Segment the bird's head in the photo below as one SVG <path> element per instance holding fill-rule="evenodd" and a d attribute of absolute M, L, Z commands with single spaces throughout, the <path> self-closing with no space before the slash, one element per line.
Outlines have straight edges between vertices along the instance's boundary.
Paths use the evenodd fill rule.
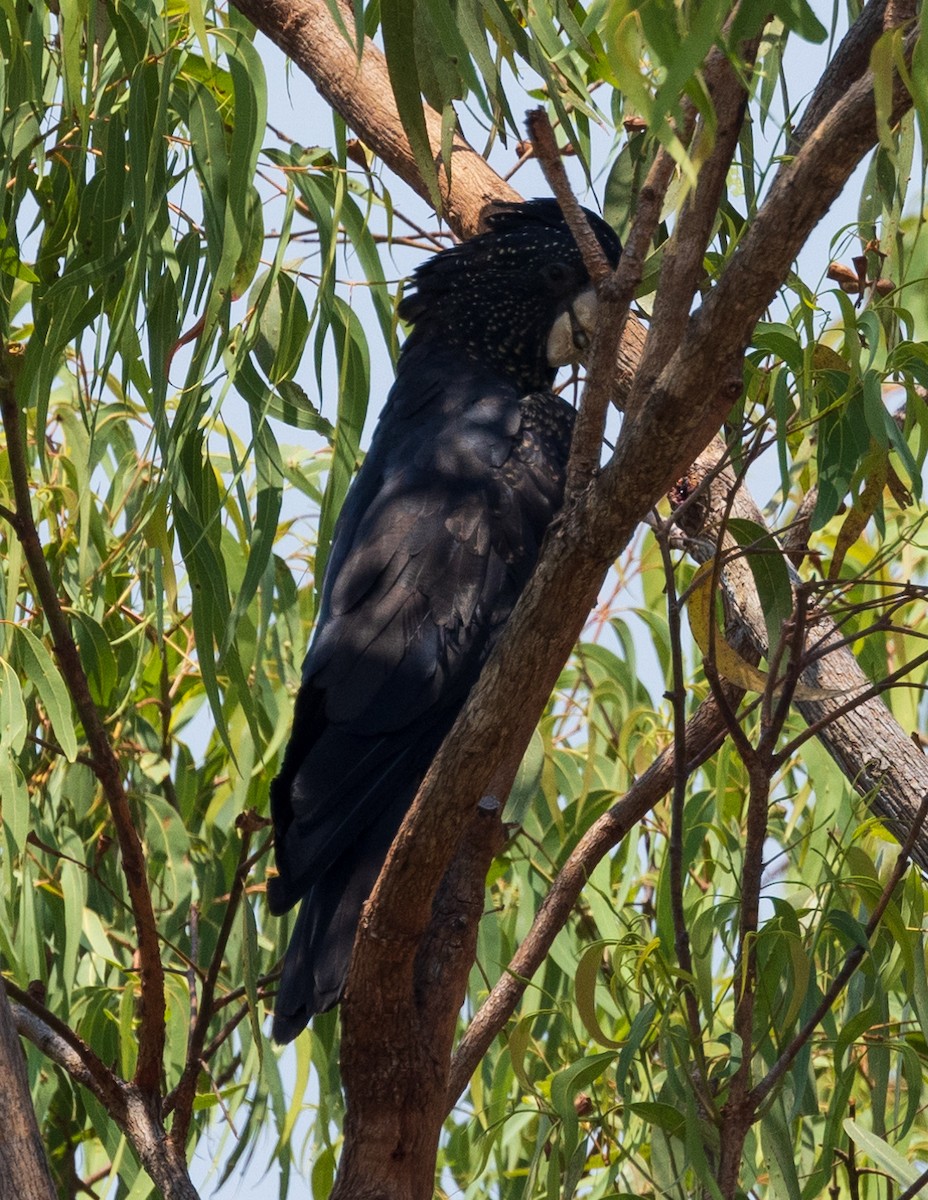
<path fill-rule="evenodd" d="M 453 346 L 504 373 L 525 389 L 549 386 L 558 366 L 579 356 L 573 338 L 582 339 L 581 325 L 588 321 L 592 297 L 590 281 L 579 250 L 555 199 L 538 199 L 522 203 L 497 205 L 486 220 L 487 231 L 432 257 L 415 271 L 414 288 L 401 302 L 398 315 L 415 326 L 405 346 L 410 348 L 432 338 Z M 616 266 L 621 249 L 616 233 L 597 215 L 585 209 L 588 220 L 611 264 Z"/>

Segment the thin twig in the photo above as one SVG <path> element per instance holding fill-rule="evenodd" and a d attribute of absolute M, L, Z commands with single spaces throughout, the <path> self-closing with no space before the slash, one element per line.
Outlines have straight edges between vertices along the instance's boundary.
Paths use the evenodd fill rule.
<path fill-rule="evenodd" d="M 660 525 L 657 540 L 663 562 L 671 655 L 672 690 L 665 694 L 673 706 L 674 754 L 674 778 L 671 802 L 671 822 L 669 844 L 671 911 L 677 960 L 684 978 L 681 984 L 691 1043 L 695 1051 L 700 1072 L 703 1094 L 708 1098 L 711 1094 L 706 1084 L 706 1066 L 703 1051 L 704 1042 L 697 997 L 693 986 L 694 970 L 683 902 L 683 883 L 685 867 L 683 859 L 684 827 L 684 808 L 689 775 L 687 745 L 686 694 L 681 631 L 681 608 L 676 587 L 666 525 Z"/>
<path fill-rule="evenodd" d="M 928 1183 L 928 1169 L 926 1169 L 917 1179 L 902 1192 L 898 1195 L 897 1200 L 915 1200 L 919 1197 L 922 1190 Z"/>
<path fill-rule="evenodd" d="M 748 95 L 744 78 L 734 67 L 727 54 L 715 48 L 707 61 L 706 76 L 714 111 L 715 125 L 713 146 L 699 169 L 698 182 L 684 203 L 671 237 L 665 247 L 657 292 L 637 383 L 629 400 L 631 412 L 662 370 L 682 339 L 694 296 L 704 272 L 704 253 L 710 239 L 732 159 L 740 137 Z M 685 110 L 685 145 L 709 139 L 705 117 L 696 124 L 692 103 Z M 752 67 L 760 39 L 760 32 L 740 49 L 747 67 Z"/>
<path fill-rule="evenodd" d="M 571 188 L 550 120 L 544 108 L 536 108 L 526 113 L 526 125 L 536 158 L 555 197 L 579 249 L 591 281 L 596 288 L 611 277 L 613 272 L 603 249 L 588 223 L 585 215 Z"/>
<path fill-rule="evenodd" d="M 663 201 L 675 167 L 668 152 L 660 150 L 639 195 L 635 217 L 617 269 L 613 273 L 577 199 L 573 195 L 547 113 L 540 108 L 527 113 L 527 123 L 535 154 L 580 250 L 597 294 L 599 309 L 581 404 L 572 437 L 565 490 L 565 507 L 587 488 L 600 463 L 607 412 L 615 397 L 614 379 L 616 358 L 634 295 L 643 275 L 646 256 L 659 222 Z"/>
<path fill-rule="evenodd" d="M 203 983 L 198 1012 L 189 1036 L 185 1067 L 178 1084 L 164 1102 L 164 1112 L 174 1111 L 170 1137 L 176 1147 L 183 1147 L 186 1143 L 207 1034 L 214 1011 L 215 990 L 223 964 L 224 955 L 244 891 L 250 867 L 249 855 L 252 833 L 267 822 L 250 811 L 245 811 L 236 820 L 236 826 L 241 832 L 241 842 L 238 861 L 209 968 Z"/>

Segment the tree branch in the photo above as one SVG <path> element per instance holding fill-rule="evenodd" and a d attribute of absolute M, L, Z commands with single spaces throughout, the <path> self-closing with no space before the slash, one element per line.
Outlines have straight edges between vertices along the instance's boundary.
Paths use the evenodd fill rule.
<path fill-rule="evenodd" d="M 187 1171 L 185 1153 L 175 1151 L 148 1096 L 135 1085 L 113 1078 L 119 1093 L 118 1098 L 108 1092 L 100 1090 L 99 1081 L 72 1044 L 29 1009 L 17 1004 L 11 1007 L 18 1031 L 77 1082 L 88 1088 L 102 1103 L 111 1117 L 125 1133 L 146 1170 L 167 1200 L 200 1200 Z"/>
<path fill-rule="evenodd" d="M 806 637 L 822 649 L 802 672 L 801 684 L 831 697 L 796 701 L 796 707 L 858 793 L 866 798 L 869 806 L 903 841 L 915 822 L 920 798 L 928 792 L 928 760 L 878 696 L 883 687 L 875 687 L 860 667 L 849 646 L 827 614 L 821 613 L 813 619 Z M 687 475 L 688 486 L 704 489 L 700 500 L 678 511 L 677 523 L 692 540 L 689 553 L 700 562 L 716 553 L 719 536 L 729 517 L 744 519 L 766 529 L 765 518 L 744 486 L 739 484 L 731 467 L 723 465 L 729 451 L 718 437 L 697 458 Z M 766 624 L 749 565 L 743 555 L 726 565 L 723 583 L 742 630 L 756 650 L 766 652 Z M 913 857 L 928 869 L 928 838 L 923 834 L 913 846 Z M 722 541 L 722 550 L 734 544 L 728 535 Z M 793 567 L 789 567 L 794 586 L 800 581 Z M 795 739 L 789 749 L 798 748 Z"/>
<path fill-rule="evenodd" d="M 795 154 L 817 127 L 831 107 L 842 99 L 851 83 L 859 79 L 869 67 L 870 55 L 874 45 L 884 31 L 888 7 L 887 0 L 870 0 L 863 9 L 858 19 L 850 28 L 829 63 L 807 105 L 801 121 L 788 143 L 787 154 Z"/>
<path fill-rule="evenodd" d="M 56 1200 L 57 1194 L 50 1172 L 32 1102 L 22 1049 L 2 977 L 0 977 L 0 1078 L 3 1082 L 0 1093 L 0 1195 L 11 1198 L 15 1196 L 38 1200 Z"/>
<path fill-rule="evenodd" d="M 597 320 L 588 362 L 588 376 L 574 428 L 566 477 L 564 505 L 568 508 L 587 487 L 599 467 L 609 403 L 625 408 L 622 385 L 614 378 L 614 365 L 623 355 L 622 340 L 631 320 L 630 307 L 643 274 L 646 256 L 654 236 L 675 165 L 669 152 L 660 148 L 641 191 L 635 217 L 616 272 L 601 269 L 606 265 L 604 255 L 569 185 L 550 121 L 542 108 L 528 113 L 528 129 L 539 163 L 576 240 L 597 293 Z M 686 145 L 694 127 L 690 123 L 682 135 Z"/>
<path fill-rule="evenodd" d="M 241 835 L 239 857 L 210 964 L 202 986 L 198 1013 L 189 1037 L 185 1066 L 178 1084 L 164 1101 L 163 1112 L 174 1111 L 170 1137 L 176 1151 L 182 1154 L 186 1144 L 208 1030 L 215 1011 L 215 993 L 227 946 L 252 864 L 249 855 L 252 833 L 269 823 L 252 810 L 247 810 L 236 817 L 236 827 Z"/>
<path fill-rule="evenodd" d="M 6 990 L 21 1011 L 16 1023 L 22 1031 L 28 1029 L 33 1031 L 46 1030 L 69 1049 L 69 1056 L 54 1059 L 77 1081 L 88 1087 L 118 1122 L 124 1107 L 121 1091 L 123 1083 L 73 1030 L 29 994 L 7 979 Z M 30 1024 L 23 1015 L 26 1011 L 36 1020 Z M 33 1034 L 26 1033 L 34 1043 L 38 1045 Z M 71 1066 L 81 1073 L 72 1072 Z"/>
<path fill-rule="evenodd" d="M 358 135 L 362 142 L 389 166 L 419 196 L 431 204 L 430 190 L 422 179 L 395 105 L 391 82 L 383 53 L 367 38 L 360 55 L 348 37 L 356 22 L 352 10 L 341 0 L 334 0 L 342 16 L 343 28 L 338 24 L 326 0 L 231 0 L 235 7 L 266 35 L 312 80 L 321 95 Z M 470 236 L 479 231 L 484 208 L 492 200 L 520 200 L 519 195 L 455 132 L 451 146 L 453 169 L 450 174 L 442 167 L 436 171 L 443 212 L 452 228 L 461 236 Z M 442 117 L 426 105 L 423 113 L 437 168 L 441 166 Z"/>
<path fill-rule="evenodd" d="M 140 1091 L 154 1100 L 160 1087 L 165 1036 L 164 981 L 159 942 L 141 843 L 133 819 L 123 784 L 121 768 L 103 722 L 93 700 L 81 659 L 47 564 L 33 516 L 25 448 L 26 436 L 13 383 L 19 360 L 11 349 L 0 345 L 0 415 L 5 433 L 16 510 L 8 516 L 22 548 L 52 639 L 56 657 L 90 747 L 93 771 L 107 800 L 121 854 L 121 859 L 137 933 L 140 965 L 140 1024 L 136 1079 Z"/>
<path fill-rule="evenodd" d="M 718 212 L 720 199 L 740 136 L 748 99 L 743 75 L 736 71 L 728 56 L 717 49 L 712 52 L 706 68 L 706 77 L 716 120 L 713 142 L 705 162 L 700 166 L 697 185 L 685 202 L 665 249 L 649 330 L 635 384 L 628 402 L 628 412 L 634 413 L 683 337 L 693 299 L 704 273 L 704 256 Z M 753 66 L 760 40 L 759 34 L 740 49 L 746 67 L 749 71 Z M 695 140 L 708 140 L 710 135 L 704 118 L 695 129 Z"/>
<path fill-rule="evenodd" d="M 682 610 L 676 585 L 669 541 L 669 528 L 664 524 L 656 533 L 664 571 L 673 690 L 666 696 L 671 702 L 673 713 L 673 734 L 674 774 L 671 797 L 670 834 L 668 849 L 670 900 L 676 957 L 683 977 L 680 982 L 695 1060 L 699 1070 L 701 1087 L 705 1092 L 707 1075 L 698 998 L 693 983 L 695 976 L 683 898 L 686 866 L 684 859 L 685 829 L 684 821 L 686 792 L 689 781 L 688 723 L 686 717 L 686 689 L 681 631 Z M 725 707 L 719 712 L 724 721 Z"/>

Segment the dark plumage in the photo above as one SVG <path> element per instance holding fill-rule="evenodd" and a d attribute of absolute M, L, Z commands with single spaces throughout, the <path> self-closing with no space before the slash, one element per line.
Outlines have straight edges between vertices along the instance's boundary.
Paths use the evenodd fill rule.
<path fill-rule="evenodd" d="M 415 291 L 401 303 L 400 315 L 414 325 L 399 358 L 397 374 L 367 455 L 340 514 L 324 581 L 317 628 L 306 659 L 290 743 L 271 791 L 278 875 L 267 887 L 271 911 L 280 914 L 302 900 L 277 998 L 273 1037 L 283 1043 L 296 1036 L 313 1014 L 330 1008 L 341 997 L 361 909 L 406 811 L 534 567 L 546 528 L 561 504 L 573 411 L 550 391 L 555 372 L 545 353 L 552 325 L 590 283 L 578 250 L 554 200 L 501 206 L 488 219 L 488 232 L 433 257 L 415 272 Z M 601 218 L 588 216 L 611 262 L 618 261 L 619 240 Z"/>

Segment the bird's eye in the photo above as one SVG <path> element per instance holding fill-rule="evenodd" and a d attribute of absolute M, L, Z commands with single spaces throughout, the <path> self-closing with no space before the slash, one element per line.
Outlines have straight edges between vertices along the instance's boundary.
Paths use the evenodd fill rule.
<path fill-rule="evenodd" d="M 546 264 L 542 269 L 542 277 L 547 285 L 555 289 L 563 287 L 571 279 L 572 273 L 570 268 L 565 263 L 558 261 L 554 261 Z"/>

